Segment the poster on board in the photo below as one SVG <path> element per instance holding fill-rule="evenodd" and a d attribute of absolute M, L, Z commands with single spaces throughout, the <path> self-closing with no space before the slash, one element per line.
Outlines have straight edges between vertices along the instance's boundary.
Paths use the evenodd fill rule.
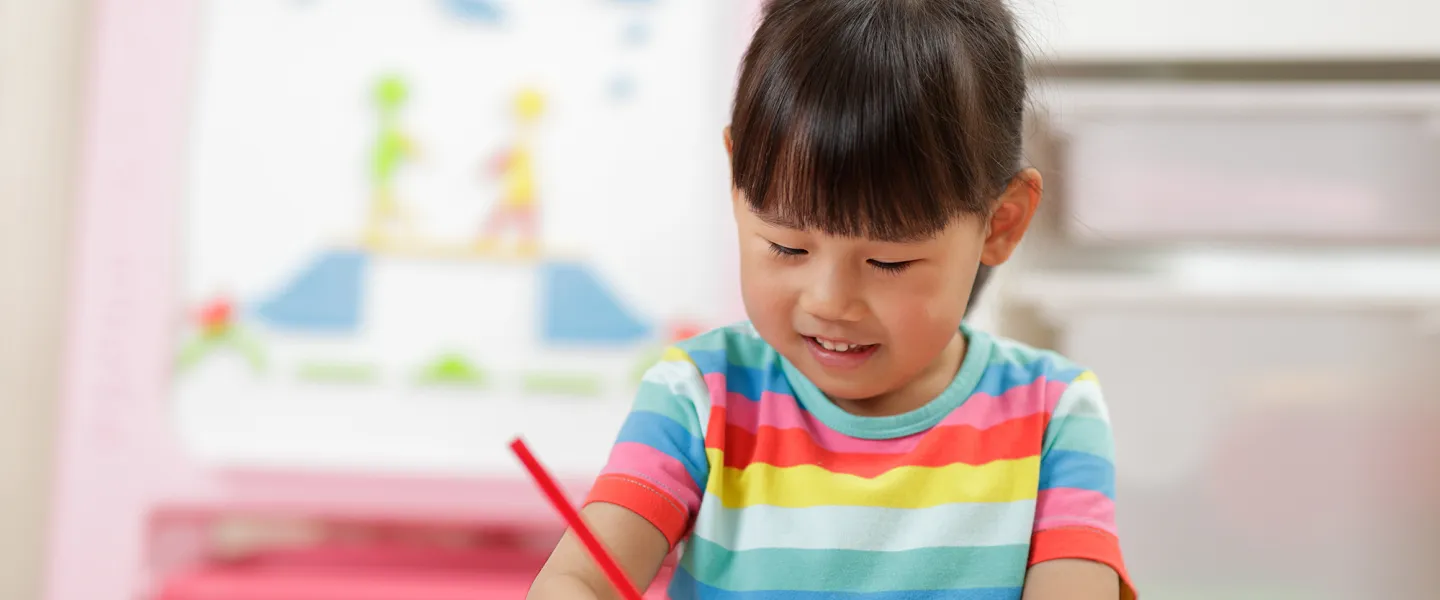
<path fill-rule="evenodd" d="M 725 3 L 652 0 L 366 0 L 212 0 L 204 4 L 187 159 L 182 275 L 172 396 L 176 423 L 188 450 L 205 461 L 248 466 L 478 474 L 514 469 L 503 444 L 521 433 L 562 472 L 597 470 L 628 408 L 641 371 L 669 341 L 737 318 L 734 283 L 721 276 L 729 246 L 727 173 L 721 138 L 733 69 Z"/>

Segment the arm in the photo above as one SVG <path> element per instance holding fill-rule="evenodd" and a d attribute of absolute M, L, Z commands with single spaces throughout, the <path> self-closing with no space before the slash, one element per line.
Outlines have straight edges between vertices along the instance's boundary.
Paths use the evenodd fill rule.
<path fill-rule="evenodd" d="M 617 505 L 605 503 L 591 503 L 582 510 L 582 516 L 637 588 L 643 592 L 652 582 L 669 550 L 668 539 L 639 514 Z M 527 596 L 527 600 L 566 599 L 613 599 L 619 596 L 574 533 L 568 530 L 538 575 Z"/>
<path fill-rule="evenodd" d="M 710 470 L 703 440 L 710 409 L 709 391 L 699 370 L 684 352 L 670 347 L 660 362 L 646 372 L 634 403 L 612 449 L 607 464 L 591 490 L 581 514 L 639 590 L 644 590 L 652 581 L 667 554 L 686 534 L 697 511 Z M 601 570 L 591 559 L 579 539 L 567 532 L 537 577 L 527 598 L 533 600 L 617 597 Z"/>
<path fill-rule="evenodd" d="M 1126 571 L 1115 526 L 1115 504 L 1114 445 L 1107 408 L 1093 373 L 1086 371 L 1069 384 L 1057 400 L 1047 426 L 1041 455 L 1040 476 L 1029 568 L 1024 589 L 1023 600 L 1111 600 L 1136 598 Z"/>
<path fill-rule="evenodd" d="M 1121 597 L 1121 584 L 1114 569 L 1104 564 L 1080 559 L 1055 559 L 1032 566 L 1027 572 L 1022 600 L 1113 600 Z"/>

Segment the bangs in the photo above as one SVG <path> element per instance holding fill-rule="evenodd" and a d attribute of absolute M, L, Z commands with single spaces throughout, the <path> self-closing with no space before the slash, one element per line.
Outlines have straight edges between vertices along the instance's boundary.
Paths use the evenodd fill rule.
<path fill-rule="evenodd" d="M 733 185 L 744 194 L 751 209 L 769 221 L 800 229 L 817 230 L 833 235 L 909 242 L 933 237 L 958 217 L 984 213 L 1014 172 L 1016 157 L 996 159 L 994 147 L 1007 141 L 983 115 L 988 94 L 971 66 L 970 48 L 944 15 L 924 14 L 927 2 L 878 2 L 826 3 L 835 9 L 819 17 L 794 7 L 804 3 L 784 3 L 786 11 L 773 4 L 744 59 L 731 122 Z"/>

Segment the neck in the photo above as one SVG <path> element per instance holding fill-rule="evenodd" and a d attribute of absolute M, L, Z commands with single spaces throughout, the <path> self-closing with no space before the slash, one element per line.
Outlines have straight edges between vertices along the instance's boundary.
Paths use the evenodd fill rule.
<path fill-rule="evenodd" d="M 835 404 L 847 412 L 861 417 L 879 417 L 899 415 L 921 408 L 942 393 L 956 377 L 965 356 L 967 345 L 964 335 L 957 331 L 940 355 L 903 387 L 876 397 L 858 400 L 834 399 Z"/>

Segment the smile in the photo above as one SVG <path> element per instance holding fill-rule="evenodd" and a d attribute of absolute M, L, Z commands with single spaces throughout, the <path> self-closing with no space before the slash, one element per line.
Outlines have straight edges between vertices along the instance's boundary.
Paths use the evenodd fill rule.
<path fill-rule="evenodd" d="M 809 337 L 810 340 L 827 350 L 839 352 L 862 352 L 875 346 L 874 344 L 866 345 L 850 343 L 842 341 L 838 341 L 815 337 Z"/>
<path fill-rule="evenodd" d="M 844 371 L 858 368 L 865 364 L 876 352 L 881 344 L 858 344 L 846 341 L 804 336 L 808 350 L 817 363 L 827 369 Z"/>

